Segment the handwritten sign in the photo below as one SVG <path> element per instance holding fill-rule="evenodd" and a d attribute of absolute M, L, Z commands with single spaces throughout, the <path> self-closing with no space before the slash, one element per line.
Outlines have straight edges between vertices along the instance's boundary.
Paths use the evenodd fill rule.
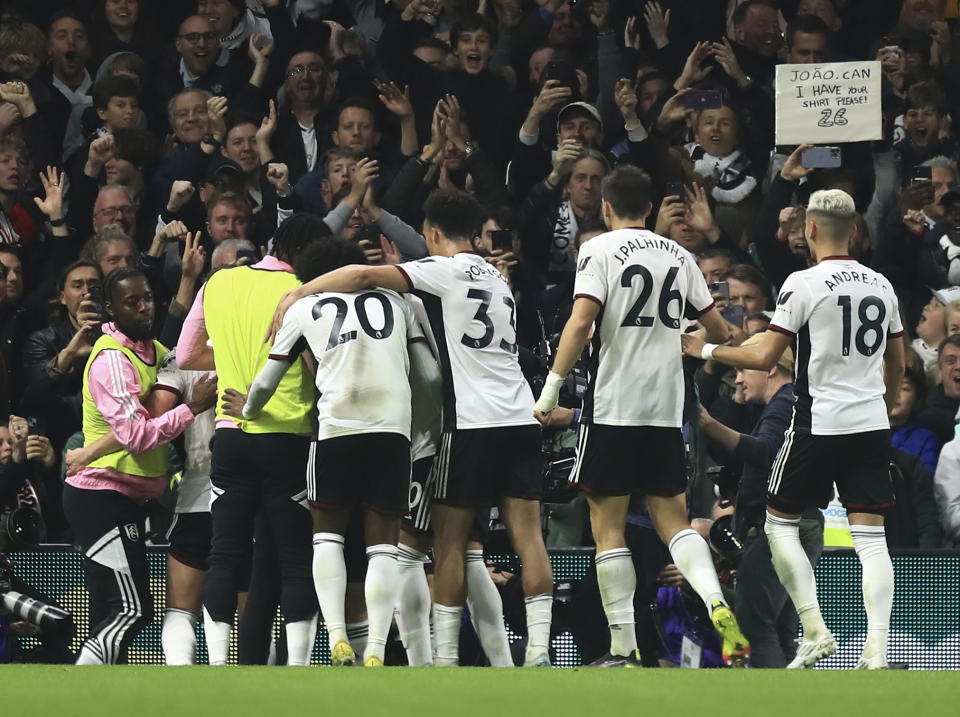
<path fill-rule="evenodd" d="M 878 61 L 814 64 L 779 64 L 776 69 L 776 141 L 777 145 L 816 144 L 830 144 L 882 139 L 881 92 L 881 66 Z"/>

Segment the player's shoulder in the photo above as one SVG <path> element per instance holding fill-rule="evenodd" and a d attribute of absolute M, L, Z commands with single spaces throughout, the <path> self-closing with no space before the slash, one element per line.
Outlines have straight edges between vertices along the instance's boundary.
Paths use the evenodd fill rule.
<path fill-rule="evenodd" d="M 160 364 L 158 368 L 158 372 L 180 371 L 176 361 L 176 346 L 167 352 Z"/>

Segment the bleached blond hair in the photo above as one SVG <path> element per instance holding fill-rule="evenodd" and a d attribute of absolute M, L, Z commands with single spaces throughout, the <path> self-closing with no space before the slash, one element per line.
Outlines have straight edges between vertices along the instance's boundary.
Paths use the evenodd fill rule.
<path fill-rule="evenodd" d="M 856 208 L 854 200 L 847 192 L 837 189 L 816 191 L 811 195 L 806 211 L 807 221 L 817 224 L 819 228 L 827 234 L 828 238 L 839 243 L 849 239 L 856 223 Z"/>

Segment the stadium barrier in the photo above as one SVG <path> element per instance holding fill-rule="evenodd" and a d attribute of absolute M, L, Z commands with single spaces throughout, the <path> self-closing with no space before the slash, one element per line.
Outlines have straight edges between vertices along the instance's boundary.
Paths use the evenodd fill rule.
<path fill-rule="evenodd" d="M 960 551 L 911 551 L 892 552 L 897 585 L 893 609 L 889 658 L 891 664 L 912 669 L 960 669 Z M 840 648 L 835 656 L 820 664 L 825 668 L 850 668 L 854 666 L 866 635 L 866 617 L 862 606 L 860 567 L 854 552 L 849 550 L 825 551 L 817 567 L 818 591 L 826 621 L 836 635 Z M 49 545 L 35 551 L 14 553 L 10 556 L 16 561 L 15 574 L 38 590 L 57 601 L 74 615 L 78 634 L 72 646 L 76 651 L 88 629 L 88 600 L 83 584 L 82 555 L 69 546 Z M 162 664 L 161 623 L 164 608 L 166 553 L 162 547 L 149 548 L 150 586 L 155 602 L 155 620 L 143 630 L 130 649 L 129 662 L 133 664 Z M 550 555 L 556 582 L 578 583 L 591 567 L 593 550 L 552 550 Z M 579 652 L 571 633 L 554 636 L 555 667 L 574 667 L 581 664 Z M 317 664 L 329 664 L 329 648 L 326 632 L 320 627 L 312 661 Z M 198 621 L 198 663 L 207 661 L 202 621 Z M 490 556 L 496 563 L 510 565 L 514 559 L 510 556 Z"/>

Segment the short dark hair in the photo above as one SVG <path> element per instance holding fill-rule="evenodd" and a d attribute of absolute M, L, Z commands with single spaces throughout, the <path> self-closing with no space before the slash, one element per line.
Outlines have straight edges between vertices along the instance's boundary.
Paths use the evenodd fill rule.
<path fill-rule="evenodd" d="M 255 128 L 259 128 L 261 123 L 261 119 L 247 112 L 240 112 L 230 115 L 226 124 L 226 131 L 224 135 L 224 140 L 229 133 L 238 126 L 245 124 L 252 124 Z"/>
<path fill-rule="evenodd" d="M 0 254 L 9 254 L 17 257 L 17 258 L 22 260 L 21 253 L 18 246 L 13 244 L 0 244 Z"/>
<path fill-rule="evenodd" d="M 119 283 L 130 278 L 141 277 L 147 279 L 146 274 L 138 268 L 132 267 L 121 267 L 111 271 L 106 277 L 103 282 L 103 296 L 105 301 L 113 301 L 113 296 L 116 288 Z"/>
<path fill-rule="evenodd" d="M 769 282 L 763 273 L 753 265 L 741 263 L 731 266 L 724 274 L 724 281 L 732 278 L 738 281 L 754 285 L 759 287 L 769 299 Z"/>
<path fill-rule="evenodd" d="M 579 222 L 577 231 L 574 238 L 574 243 L 578 248 L 581 244 L 581 238 L 587 234 L 602 233 L 607 232 L 607 227 L 601 218 L 585 219 Z"/>
<path fill-rule="evenodd" d="M 785 38 L 787 47 L 792 47 L 797 33 L 812 34 L 820 34 L 827 38 L 829 37 L 830 33 L 828 26 L 819 16 L 810 14 L 796 15 L 788 24 Z"/>
<path fill-rule="evenodd" d="M 938 347 L 938 365 L 942 362 L 943 350 L 948 344 L 960 349 L 960 334 L 954 334 L 948 336 L 942 341 Z"/>
<path fill-rule="evenodd" d="M 437 228 L 450 240 L 470 242 L 480 229 L 484 209 L 471 194 L 461 190 L 453 190 L 437 189 L 429 195 L 424 205 L 425 221 Z"/>
<path fill-rule="evenodd" d="M 652 198 L 652 189 L 650 177 L 647 173 L 637 167 L 630 165 L 622 165 L 617 167 L 603 179 L 601 192 L 602 200 L 610 204 L 617 217 L 624 219 L 641 219 L 645 217 L 650 209 Z"/>
<path fill-rule="evenodd" d="M 370 113 L 373 120 L 375 129 L 379 129 L 379 124 L 378 111 L 375 105 L 367 98 L 360 96 L 351 96 L 341 103 L 337 111 L 337 125 L 339 125 L 339 119 L 341 114 L 348 108 L 358 108 L 366 110 Z"/>
<path fill-rule="evenodd" d="M 726 259 L 730 266 L 736 265 L 737 259 L 731 250 L 720 247 L 715 247 L 711 246 L 706 249 L 697 256 L 698 265 L 700 261 L 719 258 Z"/>
<path fill-rule="evenodd" d="M 933 107 L 937 113 L 942 115 L 946 113 L 946 101 L 940 88 L 931 83 L 919 83 L 911 86 L 908 90 L 904 105 L 904 112 L 908 111 L 912 109 L 921 109 L 925 107 Z"/>
<path fill-rule="evenodd" d="M 96 83 L 93 87 L 91 93 L 94 105 L 99 110 L 105 110 L 113 97 L 138 97 L 139 91 L 137 84 L 132 78 L 122 75 L 108 75 Z"/>
<path fill-rule="evenodd" d="M 295 258 L 294 265 L 297 278 L 304 284 L 317 277 L 344 266 L 355 264 L 368 264 L 367 259 L 363 251 L 356 242 L 329 236 L 325 236 L 311 243 Z"/>
<path fill-rule="evenodd" d="M 461 34 L 465 32 L 471 32 L 481 30 L 486 31 L 490 36 L 492 46 L 496 46 L 498 35 L 496 25 L 488 18 L 478 13 L 472 13 L 464 16 L 452 26 L 449 36 L 450 40 L 450 47 L 455 51 Z"/>
<path fill-rule="evenodd" d="M 297 213 L 282 222 L 274 233 L 272 255 L 291 264 L 308 246 L 319 238 L 331 236 L 331 231 L 328 225 L 321 219 L 315 215 L 307 213 Z"/>
<path fill-rule="evenodd" d="M 61 273 L 57 283 L 58 292 L 64 291 L 68 277 L 74 271 L 79 268 L 93 268 L 102 280 L 102 272 L 98 264 L 84 260 L 77 260 L 67 266 Z"/>
<path fill-rule="evenodd" d="M 52 25 L 62 19 L 67 18 L 73 19 L 83 25 L 86 30 L 88 26 L 88 21 L 76 10 L 69 6 L 62 6 L 53 12 L 47 26 L 47 34 L 49 35 Z"/>
<path fill-rule="evenodd" d="M 134 166 L 143 170 L 148 173 L 159 164 L 160 156 L 160 147 L 155 135 L 150 131 L 138 128 L 121 128 L 113 131 L 115 154 L 118 158 L 131 162 Z"/>
<path fill-rule="evenodd" d="M 779 10 L 776 4 L 771 0 L 748 0 L 736 8 L 731 18 L 733 25 L 742 25 L 745 21 L 750 10 L 756 7 L 767 7 L 777 11 Z"/>

